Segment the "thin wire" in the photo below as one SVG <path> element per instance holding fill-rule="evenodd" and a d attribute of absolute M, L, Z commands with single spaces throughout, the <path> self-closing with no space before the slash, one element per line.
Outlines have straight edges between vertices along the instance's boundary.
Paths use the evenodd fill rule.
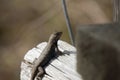
<path fill-rule="evenodd" d="M 67 8 L 65 0 L 62 0 L 62 5 L 64 13 L 64 15 L 65 17 L 68 30 L 68 31 L 72 45 L 75 46 L 73 33 L 71 26 L 70 21 L 68 14 Z"/>

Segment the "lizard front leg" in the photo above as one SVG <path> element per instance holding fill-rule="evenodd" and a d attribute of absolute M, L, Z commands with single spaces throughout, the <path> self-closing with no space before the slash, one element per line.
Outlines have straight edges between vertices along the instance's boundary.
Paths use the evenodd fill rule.
<path fill-rule="evenodd" d="M 57 58 L 59 55 L 63 55 L 63 54 L 58 48 L 57 42 L 55 45 L 55 54 Z"/>
<path fill-rule="evenodd" d="M 60 56 L 65 55 L 64 53 L 60 51 L 57 45 L 56 44 L 55 51 L 57 54 L 56 56 L 58 57 L 60 54 Z M 71 54 L 67 53 L 65 54 L 69 55 Z"/>

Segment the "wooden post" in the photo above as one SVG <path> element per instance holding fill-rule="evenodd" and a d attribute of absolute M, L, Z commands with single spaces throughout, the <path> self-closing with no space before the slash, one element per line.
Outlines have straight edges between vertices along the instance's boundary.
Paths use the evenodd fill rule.
<path fill-rule="evenodd" d="M 58 47 L 60 51 L 64 54 L 65 54 L 64 56 L 60 56 L 52 61 L 45 69 L 45 70 L 48 75 L 45 74 L 42 80 L 82 80 L 81 78 L 76 71 L 76 48 L 67 43 L 63 41 L 59 40 L 58 43 Z M 47 43 L 48 42 L 43 42 L 41 43 L 32 49 L 27 52 L 25 56 L 23 61 L 22 61 L 21 65 L 20 80 L 30 80 L 32 67 L 34 65 L 34 61 L 39 57 L 42 51 L 45 47 Z"/>

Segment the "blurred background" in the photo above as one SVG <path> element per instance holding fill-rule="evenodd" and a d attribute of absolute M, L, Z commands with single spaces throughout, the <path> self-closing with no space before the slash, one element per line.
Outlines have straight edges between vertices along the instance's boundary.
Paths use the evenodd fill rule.
<path fill-rule="evenodd" d="M 38 44 L 44 41 L 47 41 L 51 33 L 53 33 L 55 31 L 63 31 L 63 35 L 61 39 L 69 43 L 71 43 L 70 42 L 66 25 L 65 20 L 65 16 L 64 18 L 61 2 L 61 0 L 0 0 L 0 80 L 19 80 L 20 66 L 22 60 L 26 52 L 34 47 Z M 66 0 L 68 9 L 68 14 L 69 12 L 70 19 L 74 33 L 75 36 L 75 33 L 76 27 L 81 24 L 93 24 L 108 23 L 112 22 L 112 0 Z"/>

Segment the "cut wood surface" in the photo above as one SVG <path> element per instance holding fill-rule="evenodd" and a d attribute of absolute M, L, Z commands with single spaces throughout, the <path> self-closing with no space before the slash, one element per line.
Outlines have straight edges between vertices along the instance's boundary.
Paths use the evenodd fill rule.
<path fill-rule="evenodd" d="M 45 75 L 42 80 L 82 80 L 80 76 L 76 71 L 76 48 L 67 43 L 63 41 L 59 40 L 58 43 L 58 47 L 61 52 L 65 54 L 65 55 L 60 56 L 57 58 L 53 60 L 52 61 L 45 69 L 45 70 L 48 75 Z M 24 57 L 24 59 L 21 64 L 20 80 L 30 80 L 32 68 L 34 64 L 34 62 L 40 55 L 42 51 L 45 47 L 47 44 L 47 42 L 43 42 L 41 43 L 32 49 L 27 52 Z"/>

